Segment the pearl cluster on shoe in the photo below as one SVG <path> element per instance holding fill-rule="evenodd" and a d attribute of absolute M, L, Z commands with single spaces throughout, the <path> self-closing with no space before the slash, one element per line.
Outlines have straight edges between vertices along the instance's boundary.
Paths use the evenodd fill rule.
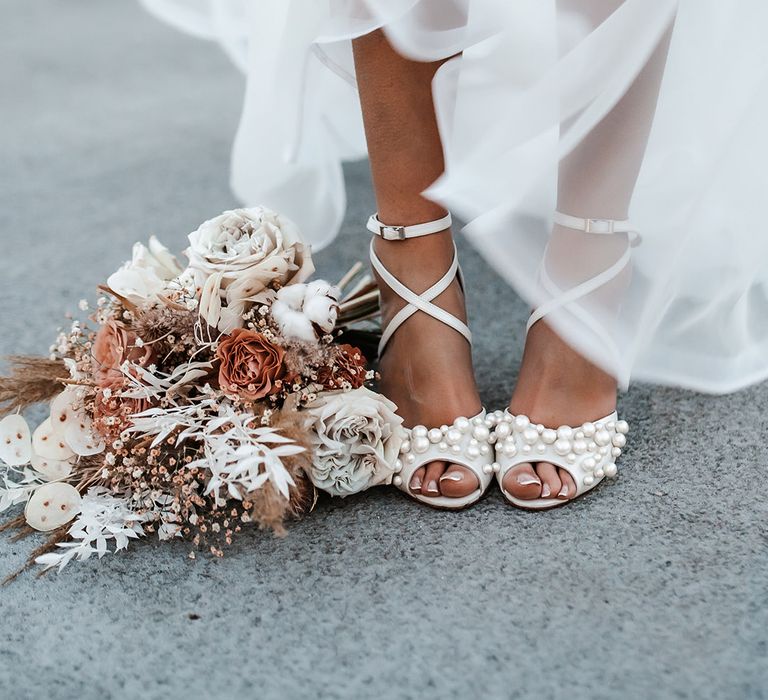
<path fill-rule="evenodd" d="M 528 461 L 549 461 L 567 468 L 575 477 L 580 477 L 583 485 L 588 488 L 604 477 L 614 477 L 618 474 L 615 461 L 620 455 L 625 444 L 629 427 L 627 422 L 622 420 L 608 420 L 604 422 L 585 422 L 579 427 L 562 426 L 556 429 L 533 423 L 524 415 L 513 416 L 507 412 L 497 411 L 490 415 L 496 424 L 489 441 L 495 445 L 497 461 L 490 467 L 498 473 L 500 469 L 499 460 L 504 460 L 506 468 Z"/>
<path fill-rule="evenodd" d="M 494 416 L 481 414 L 473 418 L 458 417 L 451 426 L 445 425 L 430 429 L 423 425 L 418 425 L 409 430 L 410 435 L 401 445 L 399 457 L 396 461 L 393 483 L 396 487 L 402 485 L 403 481 L 399 474 L 405 465 L 414 465 L 419 459 L 423 464 L 434 459 L 444 459 L 468 464 L 484 464 L 484 473 L 491 473 L 490 463 L 492 450 L 490 443 L 492 432 L 497 420 Z"/>

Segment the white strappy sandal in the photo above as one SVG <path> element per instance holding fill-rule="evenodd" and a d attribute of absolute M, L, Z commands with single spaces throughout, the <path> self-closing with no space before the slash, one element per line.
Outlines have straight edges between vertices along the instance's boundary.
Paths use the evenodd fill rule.
<path fill-rule="evenodd" d="M 616 461 L 625 445 L 629 427 L 626 421 L 619 420 L 616 411 L 598 421 L 588 421 L 579 426 L 562 426 L 555 428 L 533 423 L 524 415 L 513 415 L 506 411 L 495 411 L 491 418 L 496 424 L 491 440 L 495 445 L 496 459 L 493 469 L 503 494 L 510 503 L 523 509 L 540 510 L 562 505 L 591 490 L 606 477 L 615 477 L 617 473 Z M 640 237 L 627 220 L 585 219 L 555 212 L 554 222 L 559 225 L 592 234 L 628 233 L 630 244 L 625 252 L 615 263 L 595 277 L 564 292 L 548 276 L 543 265 L 541 271 L 542 283 L 552 296 L 551 300 L 543 304 L 532 313 L 527 324 L 526 332 L 538 321 L 556 309 L 566 306 L 589 294 L 616 277 L 630 262 L 631 248 L 639 242 Z M 504 488 L 503 481 L 508 472 L 518 464 L 547 462 L 568 472 L 576 483 L 576 495 L 566 500 L 554 498 L 522 499 L 515 497 Z M 602 333 L 590 316 L 578 307 L 571 307 L 572 312 L 597 333 Z"/>
<path fill-rule="evenodd" d="M 456 418 L 451 426 L 429 427 L 420 424 L 410 429 L 408 439 L 404 441 L 395 467 L 396 471 L 392 484 L 418 501 L 437 508 L 459 509 L 475 503 L 488 488 L 493 474 L 493 451 L 489 443 L 491 430 L 496 423 L 483 409 L 477 416 Z M 464 322 L 431 302 L 449 287 L 456 275 L 464 287 L 455 247 L 452 264 L 441 279 L 420 295 L 416 294 L 391 274 L 376 255 L 372 240 L 370 248 L 370 257 L 372 266 L 382 281 L 407 303 L 390 321 L 384 329 L 379 345 L 379 357 L 394 333 L 406 320 L 419 311 L 427 314 L 457 331 L 471 344 L 471 332 Z M 465 497 L 451 498 L 445 496 L 429 497 L 411 492 L 409 486 L 412 476 L 418 468 L 435 461 L 450 462 L 469 469 L 478 478 L 479 487 Z M 383 224 L 375 213 L 368 221 L 367 230 L 387 240 L 403 240 L 440 232 L 451 226 L 450 213 L 438 220 L 410 226 L 392 226 Z"/>

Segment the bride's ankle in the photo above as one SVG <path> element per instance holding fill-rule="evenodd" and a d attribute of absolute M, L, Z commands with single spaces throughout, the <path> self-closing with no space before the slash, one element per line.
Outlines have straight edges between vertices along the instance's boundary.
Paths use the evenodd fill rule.
<path fill-rule="evenodd" d="M 533 420 L 545 424 L 574 424 L 587 420 L 594 420 L 609 414 L 615 409 L 617 384 L 613 377 L 575 351 L 563 341 L 544 323 L 540 322 L 532 328 L 527 340 L 519 378 L 510 403 L 510 410 L 514 413 L 524 413 Z"/>

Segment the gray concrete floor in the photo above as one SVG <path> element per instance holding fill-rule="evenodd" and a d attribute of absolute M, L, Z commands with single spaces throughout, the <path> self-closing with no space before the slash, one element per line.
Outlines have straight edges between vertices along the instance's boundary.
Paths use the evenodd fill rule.
<path fill-rule="evenodd" d="M 0 591 L 0 698 L 467 698 L 763 698 L 768 694 L 768 567 L 766 527 L 768 387 L 717 398 L 640 385 L 621 398 L 621 409 L 634 428 L 618 482 L 555 512 L 536 515 L 510 509 L 495 491 L 473 509 L 453 515 L 420 507 L 392 490 L 377 490 L 342 502 L 323 501 L 311 518 L 293 526 L 285 540 L 255 531 L 245 534 L 222 560 L 188 558 L 186 544 L 139 544 L 126 554 L 70 567 L 61 576 L 25 577 Z M 229 149 L 239 112 L 242 81 L 215 47 L 179 35 L 145 15 L 134 2 L 94 0 L 0 0 L 0 239 L 0 296 L 2 303 L 0 353 L 45 351 L 64 315 L 126 257 L 132 242 L 153 232 L 177 250 L 199 222 L 235 203 L 227 185 Z M 518 369 L 525 307 L 466 246 L 462 246 L 477 340 L 476 365 L 485 401 L 502 406 Z M 373 206 L 365 164 L 348 167 L 350 211 L 339 243 L 318 255 L 319 272 L 332 278 L 365 254 L 364 217 Z M 34 542 L 13 543 L 0 538 L 0 577 L 21 565 Z M 508 309 L 505 319 L 488 309 Z"/>

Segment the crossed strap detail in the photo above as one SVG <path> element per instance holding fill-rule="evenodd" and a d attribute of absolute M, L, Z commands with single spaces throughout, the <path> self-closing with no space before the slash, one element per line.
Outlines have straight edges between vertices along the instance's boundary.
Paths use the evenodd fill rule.
<path fill-rule="evenodd" d="M 546 288 L 549 293 L 559 295 L 538 306 L 529 318 L 526 327 L 527 332 L 539 320 L 555 310 L 563 307 L 588 295 L 606 284 L 619 275 L 622 270 L 627 266 L 631 259 L 631 249 L 629 246 L 619 259 L 606 270 L 566 291 L 561 290 L 547 272 L 543 264 L 540 273 L 542 285 Z"/>
<path fill-rule="evenodd" d="M 562 290 L 550 277 L 543 262 L 540 271 L 541 283 L 553 297 L 536 308 L 528 319 L 526 332 L 538 321 L 557 309 L 567 306 L 593 292 L 617 277 L 631 260 L 631 249 L 640 244 L 640 236 L 628 220 L 594 219 L 576 217 L 556 211 L 553 218 L 554 224 L 591 234 L 612 235 L 616 233 L 629 233 L 629 245 L 620 258 L 604 271 L 566 291 Z M 591 318 L 582 314 L 578 314 L 581 320 L 597 331 Z"/>
<path fill-rule="evenodd" d="M 371 264 L 382 280 L 396 294 L 406 302 L 405 306 L 396 313 L 383 330 L 379 346 L 379 355 L 381 355 L 391 337 L 404 322 L 419 310 L 459 332 L 471 345 L 472 339 L 471 331 L 465 322 L 431 302 L 450 286 L 454 278 L 458 277 L 460 285 L 464 286 L 455 245 L 452 262 L 445 274 L 435 283 L 421 294 L 417 294 L 388 271 L 375 252 L 372 240 L 370 250 Z M 438 232 L 446 229 L 451 224 L 450 215 L 438 220 L 412 226 L 396 227 L 383 225 L 375 214 L 369 221 L 368 229 L 386 239 L 385 230 L 397 230 L 403 232 L 396 239 L 412 238 Z"/>
<path fill-rule="evenodd" d="M 628 220 L 590 219 L 571 216 L 558 211 L 554 215 L 553 221 L 558 225 L 591 234 L 610 235 L 621 233 L 628 234 L 628 246 L 619 258 L 609 267 L 593 277 L 567 290 L 561 289 L 552 279 L 546 269 L 545 261 L 542 262 L 539 272 L 541 285 L 552 297 L 535 309 L 529 318 L 526 327 L 526 333 L 538 321 L 558 309 L 566 307 L 587 327 L 596 335 L 615 357 L 618 366 L 619 351 L 613 339 L 591 314 L 579 306 L 572 303 L 589 295 L 618 276 L 631 260 L 632 248 L 640 244 L 641 239 L 639 234 Z"/>

